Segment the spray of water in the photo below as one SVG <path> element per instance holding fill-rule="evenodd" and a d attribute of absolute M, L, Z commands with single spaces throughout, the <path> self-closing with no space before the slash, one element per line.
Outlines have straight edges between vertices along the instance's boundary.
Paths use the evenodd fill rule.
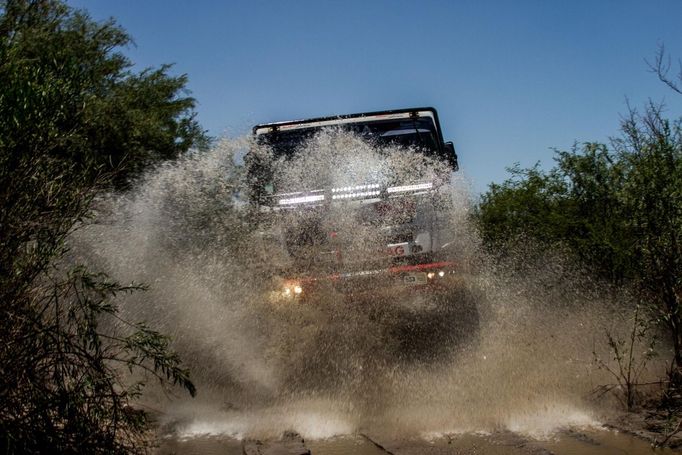
<path fill-rule="evenodd" d="M 267 232 L 252 223 L 245 200 L 250 183 L 234 159 L 250 148 L 275 163 L 277 187 L 310 190 L 324 186 L 344 187 L 371 181 L 384 183 L 436 179 L 445 172 L 441 164 L 408 150 L 395 147 L 379 149 L 350 134 L 334 130 L 314 137 L 292 160 L 277 160 L 246 138 L 225 140 L 209 152 L 193 155 L 152 170 L 133 191 L 101 200 L 97 222 L 79 231 L 73 243 L 81 256 L 121 281 L 147 282 L 151 290 L 125 298 L 121 303 L 125 318 L 144 321 L 174 338 L 174 345 L 190 368 L 200 391 L 196 399 L 148 397 L 169 427 L 181 434 L 217 433 L 238 436 L 275 436 L 292 429 L 311 439 L 368 430 L 416 435 L 507 429 L 540 436 L 566 425 L 589 425 L 601 417 L 585 398 L 595 385 L 610 381 L 592 367 L 593 350 L 604 326 L 613 325 L 613 307 L 594 284 L 568 266 L 564 259 L 540 257 L 528 263 L 524 274 L 488 260 L 467 220 L 471 201 L 465 179 L 456 176 L 448 186 L 442 212 L 453 235 L 451 258 L 464 265 L 457 289 L 437 299 L 428 295 L 396 296 L 379 292 L 359 300 L 332 292 L 322 294 L 309 305 L 273 303 L 268 296 L 278 271 L 291 264 L 286 249 L 273 248 L 273 240 L 303 225 L 300 213 L 280 216 Z M 345 248 L 363 255 L 382 235 L 373 223 L 360 223 L 356 213 L 335 212 L 332 220 L 335 230 L 354 233 Z M 427 341 L 404 346 L 404 324 L 422 325 L 409 334 Z"/>

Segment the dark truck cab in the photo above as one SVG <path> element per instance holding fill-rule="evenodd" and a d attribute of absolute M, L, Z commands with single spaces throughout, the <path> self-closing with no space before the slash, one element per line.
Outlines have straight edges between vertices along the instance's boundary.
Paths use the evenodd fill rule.
<path fill-rule="evenodd" d="M 418 289 L 443 285 L 458 266 L 447 249 L 452 242 L 445 208 L 448 204 L 448 184 L 452 172 L 458 171 L 458 162 L 453 143 L 444 141 L 437 111 L 431 107 L 419 107 L 262 124 L 253 127 L 255 143 L 270 150 L 270 156 L 282 163 L 304 152 L 303 144 L 325 129 L 340 129 L 364 138 L 375 146 L 398 146 L 426 156 L 442 164 L 437 178 L 415 180 L 408 175 L 382 181 L 358 181 L 341 186 L 330 184 L 306 189 L 298 188 L 283 190 L 273 183 L 273 175 L 278 170 L 255 153 L 249 152 L 245 158 L 250 189 L 249 201 L 260 229 L 270 241 L 269 250 L 278 249 L 286 259 L 273 264 L 273 272 L 280 280 L 275 296 L 279 298 L 304 298 L 320 287 L 330 287 L 345 293 L 361 293 L 381 287 Z M 365 225 L 371 227 L 372 234 L 359 240 L 359 234 Z M 348 217 L 352 213 L 352 223 L 344 226 L 337 220 Z M 287 219 L 287 223 L 276 223 L 275 219 Z"/>

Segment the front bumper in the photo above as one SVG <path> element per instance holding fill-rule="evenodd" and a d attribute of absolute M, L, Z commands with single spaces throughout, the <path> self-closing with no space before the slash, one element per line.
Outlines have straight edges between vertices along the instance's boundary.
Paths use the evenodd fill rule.
<path fill-rule="evenodd" d="M 461 271 L 455 262 L 448 261 L 440 261 L 419 264 L 397 265 L 382 269 L 371 269 L 316 276 L 293 276 L 277 280 L 271 293 L 271 300 L 278 301 L 304 301 L 316 296 L 331 293 L 339 293 L 344 295 L 357 296 L 372 294 L 398 294 L 440 290 L 450 288 L 461 283 Z"/>

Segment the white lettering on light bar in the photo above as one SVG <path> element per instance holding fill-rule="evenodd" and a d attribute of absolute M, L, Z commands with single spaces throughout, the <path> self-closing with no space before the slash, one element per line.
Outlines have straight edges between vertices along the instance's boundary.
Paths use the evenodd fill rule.
<path fill-rule="evenodd" d="M 321 201 L 325 199 L 325 195 L 311 195 L 309 196 L 296 197 L 294 198 L 280 199 L 278 202 L 279 205 L 288 205 L 304 203 Z"/>
<path fill-rule="evenodd" d="M 408 185 L 392 187 L 388 188 L 387 191 L 389 193 L 406 192 L 411 191 L 415 191 L 431 189 L 433 186 L 433 184 L 429 182 L 428 183 L 424 183 Z"/>

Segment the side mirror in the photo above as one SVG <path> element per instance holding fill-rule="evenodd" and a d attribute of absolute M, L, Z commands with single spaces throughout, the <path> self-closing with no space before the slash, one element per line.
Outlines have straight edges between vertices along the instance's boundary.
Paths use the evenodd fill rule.
<path fill-rule="evenodd" d="M 448 162 L 451 166 L 453 171 L 459 171 L 458 158 L 454 146 L 453 142 L 449 141 L 444 143 L 445 156 Z"/>

